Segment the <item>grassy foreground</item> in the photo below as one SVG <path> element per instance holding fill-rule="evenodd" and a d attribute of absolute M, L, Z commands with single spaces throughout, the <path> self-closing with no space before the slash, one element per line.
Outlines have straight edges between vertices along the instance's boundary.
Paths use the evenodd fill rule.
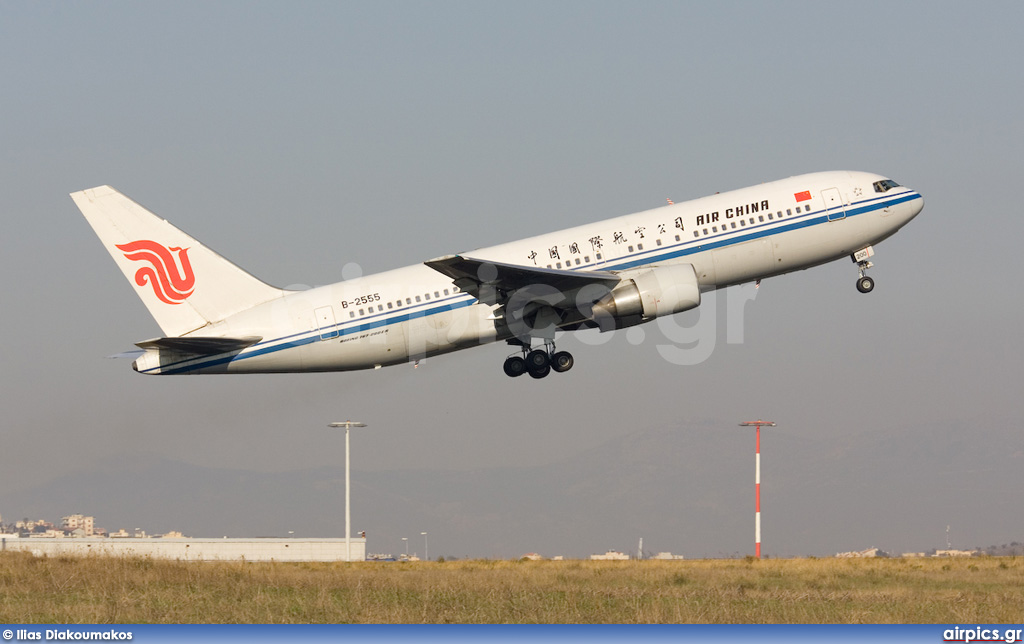
<path fill-rule="evenodd" d="M 732 623 L 1016 623 L 1024 613 L 1024 560 L 1015 558 L 929 559 L 874 559 L 716 560 L 617 562 L 561 561 L 524 562 L 481 560 L 434 563 L 207 563 L 107 557 L 40 557 L 10 552 L 0 555 L 0 622 L 7 623 Z"/>

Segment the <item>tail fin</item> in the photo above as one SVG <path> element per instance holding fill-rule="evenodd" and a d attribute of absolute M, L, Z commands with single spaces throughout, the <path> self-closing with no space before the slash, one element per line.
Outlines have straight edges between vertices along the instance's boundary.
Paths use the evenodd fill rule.
<path fill-rule="evenodd" d="M 110 187 L 102 186 L 70 194 L 72 198 L 167 336 L 179 336 L 281 295 L 282 291 L 255 278 L 186 234 Z"/>

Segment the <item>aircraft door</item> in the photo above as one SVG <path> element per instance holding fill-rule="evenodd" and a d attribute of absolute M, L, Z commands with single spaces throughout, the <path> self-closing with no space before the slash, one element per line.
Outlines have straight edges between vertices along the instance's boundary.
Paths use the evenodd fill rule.
<path fill-rule="evenodd" d="M 846 216 L 844 201 L 838 188 L 830 188 L 822 191 L 822 195 L 826 208 L 828 220 L 833 221 L 844 219 Z"/>
<path fill-rule="evenodd" d="M 336 321 L 332 306 L 326 306 L 315 309 L 314 316 L 320 335 L 320 339 L 323 340 L 338 337 L 339 331 L 336 325 Z"/>

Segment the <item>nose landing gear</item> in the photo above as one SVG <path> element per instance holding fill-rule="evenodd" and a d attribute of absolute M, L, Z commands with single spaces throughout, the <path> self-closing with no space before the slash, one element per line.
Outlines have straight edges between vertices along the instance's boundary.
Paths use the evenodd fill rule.
<path fill-rule="evenodd" d="M 866 275 L 866 271 L 873 266 L 873 263 L 868 259 L 874 255 L 873 247 L 869 246 L 851 255 L 851 260 L 858 265 L 859 276 L 857 282 L 857 290 L 861 293 L 868 293 L 872 291 L 874 287 L 874 280 L 870 277 Z"/>
<path fill-rule="evenodd" d="M 862 273 L 857 282 L 857 288 L 859 292 L 864 293 L 868 293 L 872 291 L 874 287 L 874 280 L 870 277 L 867 276 Z"/>
<path fill-rule="evenodd" d="M 518 339 L 511 339 L 509 343 L 520 347 L 522 355 L 513 355 L 506 358 L 503 367 L 505 374 L 511 377 L 517 377 L 526 373 L 536 379 L 544 378 L 552 371 L 562 373 L 572 368 L 574 361 L 572 354 L 566 351 L 555 351 L 554 343 L 548 341 L 542 349 L 531 349 L 530 345 Z"/>

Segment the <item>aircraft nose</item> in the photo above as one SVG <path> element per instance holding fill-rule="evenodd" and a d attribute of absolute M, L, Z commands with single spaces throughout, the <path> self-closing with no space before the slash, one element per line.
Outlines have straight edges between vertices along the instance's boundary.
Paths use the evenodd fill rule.
<path fill-rule="evenodd" d="M 917 192 L 917 198 L 909 203 L 910 208 L 907 219 L 909 221 L 916 217 L 923 210 L 925 202 L 923 195 Z"/>

